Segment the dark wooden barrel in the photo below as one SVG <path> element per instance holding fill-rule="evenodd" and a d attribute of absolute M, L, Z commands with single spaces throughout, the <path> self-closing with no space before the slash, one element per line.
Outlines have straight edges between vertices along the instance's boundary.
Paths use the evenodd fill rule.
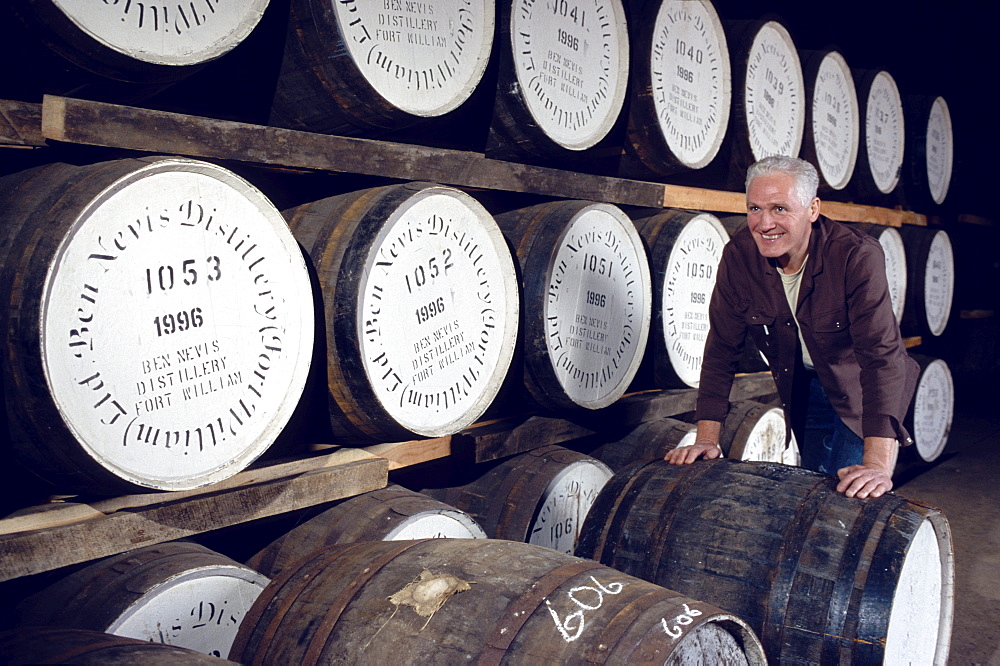
<path fill-rule="evenodd" d="M 493 46 L 494 0 L 445 0 L 437 2 L 330 2 L 326 0 L 291 0 L 285 50 L 270 116 L 270 124 L 302 130 L 346 134 L 369 134 L 375 131 L 398 129 L 451 112 L 468 99 L 482 79 Z"/>
<path fill-rule="evenodd" d="M 771 663 L 947 663 L 953 611 L 954 569 L 950 527 L 940 510 L 890 493 L 874 499 L 849 498 L 836 492 L 837 479 L 791 466 L 720 459 L 679 467 L 660 461 L 634 464 L 618 473 L 600 494 L 585 523 L 576 554 L 728 609 L 745 620 L 758 634 Z"/>
<path fill-rule="evenodd" d="M 821 192 L 834 194 L 845 189 L 850 181 L 857 163 L 861 128 L 861 118 L 856 87 L 851 70 L 842 54 L 838 50 L 827 49 L 820 51 L 800 51 L 806 90 L 806 121 L 801 156 L 818 168 Z"/>
<path fill-rule="evenodd" d="M 278 210 L 251 184 L 219 166 L 187 159 L 156 157 L 114 161 L 77 169 L 58 164 L 38 171 L 3 199 L 0 215 L 13 223 L 0 276 L 4 298 L 0 320 L 5 370 L 4 387 L 12 452 L 20 462 L 64 492 L 83 491 L 105 494 L 147 488 L 178 491 L 206 485 L 234 475 L 268 449 L 287 423 L 302 393 L 312 352 L 314 313 L 305 261 Z"/>
<path fill-rule="evenodd" d="M 924 462 L 933 462 L 939 458 L 947 444 L 954 414 L 955 402 L 955 386 L 950 369 L 946 361 L 922 354 L 910 353 L 920 366 L 920 372 L 915 392 L 910 404 L 905 421 L 906 428 L 914 438 L 914 445 L 901 450 L 908 455 L 915 454 L 916 458 Z"/>
<path fill-rule="evenodd" d="M 113 664 L 145 664 L 152 665 L 182 664 L 223 666 L 234 662 L 175 646 L 116 636 L 96 631 L 66 628 L 31 626 L 8 630 L 0 633 L 0 660 L 7 664 L 83 664 L 97 666 L 107 666 Z"/>
<path fill-rule="evenodd" d="M 560 0 L 544 4 L 519 0 L 498 2 L 497 44 L 499 65 L 496 95 L 486 152 L 488 156 L 503 159 L 545 158 L 573 162 L 573 168 L 586 170 L 587 164 L 581 157 L 593 156 L 595 148 L 603 148 L 621 118 L 627 90 L 629 66 L 629 34 L 622 0 L 595 0 L 583 6 Z"/>
<path fill-rule="evenodd" d="M 233 647 L 230 658 L 249 665 L 281 663 L 316 664 L 343 658 L 365 663 L 701 663 L 764 664 L 762 652 L 754 634 L 734 615 L 598 564 L 541 547 L 501 540 L 436 539 L 419 541 L 371 542 L 329 547 L 280 575 L 256 602 Z"/>
<path fill-rule="evenodd" d="M 493 217 L 474 199 L 460 190 L 431 183 L 405 183 L 338 195 L 284 211 L 288 224 L 310 258 L 317 277 L 326 339 L 318 365 L 325 368 L 328 415 L 336 436 L 349 441 L 450 435 L 463 429 L 480 417 L 497 395 L 511 362 L 518 330 L 519 294 L 513 258 Z"/>
<path fill-rule="evenodd" d="M 897 322 L 902 321 L 907 291 L 907 256 L 902 236 L 896 228 L 878 224 L 866 223 L 848 223 L 878 239 L 884 254 L 887 279 L 891 303 Z"/>
<path fill-rule="evenodd" d="M 904 99 L 906 148 L 905 153 L 905 178 L 903 184 L 903 196 L 910 209 L 923 211 L 932 210 L 945 202 L 951 183 L 954 164 L 954 134 L 949 107 L 944 97 L 925 95 L 906 95 Z"/>
<path fill-rule="evenodd" d="M 506 459 L 462 486 L 422 489 L 425 493 L 472 516 L 491 538 L 528 542 L 572 554 L 580 528 L 595 497 L 612 475 L 612 471 L 602 462 L 590 456 L 556 445 L 548 445 Z"/>
<path fill-rule="evenodd" d="M 134 101 L 153 94 L 170 84 L 189 76 L 242 43 L 258 24 L 270 0 L 250 0 L 234 3 L 169 1 L 157 3 L 139 2 L 75 2 L 71 0 L 9 0 L 0 11 L 0 37 L 4 38 L 0 50 L 5 62 L 31 63 L 31 67 L 10 67 L 6 73 L 4 86 L 12 98 L 39 101 L 42 93 L 109 98 L 118 101 Z"/>
<path fill-rule="evenodd" d="M 807 100 L 801 62 L 792 37 L 782 22 L 767 20 L 725 22 L 732 63 L 733 81 L 733 103 L 729 133 L 731 147 L 730 176 L 733 185 L 742 188 L 747 169 L 753 162 L 770 155 L 798 155 L 801 150 L 805 126 Z"/>
<path fill-rule="evenodd" d="M 147 547 L 99 560 L 80 569 L 26 599 L 17 606 L 16 613 L 20 624 L 91 630 L 156 643 L 172 645 L 223 658 L 227 656 L 240 624 L 253 602 L 269 582 L 267 577 L 219 553 L 190 542 L 170 542 Z"/>
<path fill-rule="evenodd" d="M 905 247 L 907 267 L 907 284 L 904 309 L 900 324 L 903 335 L 920 336 L 940 336 L 946 328 L 950 318 L 954 295 L 955 275 L 955 263 L 950 237 L 946 230 L 906 225 L 899 229 Z"/>
<path fill-rule="evenodd" d="M 497 222 L 513 247 L 519 265 L 523 299 L 524 383 L 531 397 L 541 406 L 554 410 L 595 410 L 610 405 L 623 395 L 638 370 L 646 348 L 651 320 L 651 277 L 645 249 L 632 221 L 618 207 L 608 204 L 566 199 L 499 214 Z"/>
<path fill-rule="evenodd" d="M 588 454 L 606 463 L 614 472 L 633 462 L 645 459 L 662 459 L 667 452 L 677 447 L 690 445 L 694 443 L 696 431 L 696 425 L 668 417 L 644 422 L 628 431 L 623 437 L 603 443 Z"/>
<path fill-rule="evenodd" d="M 904 113 L 901 94 L 895 80 L 888 71 L 882 69 L 854 70 L 861 116 L 861 133 L 858 162 L 851 185 L 852 190 L 862 203 L 885 205 L 896 202 L 896 189 L 900 182 L 904 162 L 905 140 Z"/>
<path fill-rule="evenodd" d="M 660 176 L 703 168 L 710 164 L 720 152 L 729 122 L 732 88 L 729 52 L 725 32 L 717 12 L 710 0 L 651 0 L 632 3 L 632 47 L 630 61 L 630 86 L 625 154 L 620 170 L 621 175 L 639 177 L 649 174 Z"/>
<path fill-rule="evenodd" d="M 791 444 L 786 445 L 786 424 L 782 408 L 751 400 L 743 400 L 732 403 L 722 426 L 719 445 L 726 457 L 741 460 L 781 463 L 790 463 L 797 458 L 797 448 Z"/>
<path fill-rule="evenodd" d="M 389 484 L 384 488 L 359 495 L 337 502 L 301 523 L 254 555 L 246 562 L 247 566 L 272 578 L 296 561 L 323 547 L 362 541 L 405 540 L 428 538 L 486 538 L 486 534 L 476 521 L 466 513 L 422 493 L 412 491 L 395 484 Z"/>
<path fill-rule="evenodd" d="M 670 388 L 697 387 L 700 379 L 701 363 L 709 328 L 708 308 L 724 246 L 729 241 L 729 234 L 718 218 L 710 213 L 666 209 L 646 217 L 638 217 L 634 222 L 647 247 L 652 279 L 652 328 L 650 334 L 653 380 L 656 386 Z"/>

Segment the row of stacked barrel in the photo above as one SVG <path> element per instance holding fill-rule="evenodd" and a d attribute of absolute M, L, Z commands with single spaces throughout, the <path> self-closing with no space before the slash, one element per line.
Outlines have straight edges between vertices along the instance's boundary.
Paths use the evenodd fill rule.
<path fill-rule="evenodd" d="M 141 488 L 180 490 L 212 484 L 243 469 L 284 435 L 287 442 L 354 444 L 451 435 L 488 416 L 546 410 L 568 416 L 597 413 L 634 389 L 696 387 L 708 328 L 708 304 L 728 227 L 712 214 L 668 210 L 625 210 L 605 203 L 561 199 L 493 213 L 463 190 L 429 183 L 411 182 L 352 191 L 293 207 L 281 213 L 253 184 L 216 164 L 173 157 L 146 157 L 77 166 L 55 163 L 13 174 L 0 182 L 0 215 L 10 227 L 0 246 L 0 281 L 7 299 L 0 310 L 7 423 L 15 457 L 62 492 L 116 493 Z M 935 266 L 951 256 L 932 252 L 944 232 L 915 227 L 901 230 L 916 246 L 888 263 L 927 311 L 949 312 L 951 273 Z M 938 378 L 930 411 L 918 390 L 913 414 L 951 423 Z M 939 451 L 948 432 L 946 423 L 926 436 L 928 451 Z M 881 239 L 899 237 L 895 229 L 875 227 Z"/>
<path fill-rule="evenodd" d="M 587 663 L 946 663 L 952 626 L 954 570 L 949 522 L 938 510 L 891 494 L 863 501 L 837 493 L 829 477 L 790 466 L 719 459 L 677 468 L 660 460 L 637 460 L 612 472 L 593 457 L 551 445 L 494 464 L 467 485 L 417 491 L 395 485 L 309 510 L 256 542 L 245 559 L 232 551 L 232 536 L 221 542 L 235 558 L 194 542 L 163 543 L 91 563 L 16 601 L 14 629 L 0 635 L 0 651 L 17 664 L 102 650 L 187 649 L 244 663 L 396 662 Z M 108 635 L 147 642 L 145 649 Z"/>
<path fill-rule="evenodd" d="M 903 95 L 889 70 L 854 68 L 840 51 L 800 49 L 780 20 L 724 21 L 709 0 L 548 0 L 465 0 L 403 1 L 256 0 L 242 3 L 75 3 L 64 0 L 13 1 L 5 46 L 38 65 L 8 79 L 9 94 L 36 99 L 42 92 L 129 98 L 167 88 L 152 99 L 160 107 L 216 111 L 207 100 L 225 95 L 226 114 L 299 130 L 432 142 L 485 152 L 488 156 L 656 180 L 685 175 L 688 183 L 739 189 L 748 163 L 770 154 L 801 155 L 818 166 L 825 194 L 835 198 L 927 210 L 946 201 L 954 161 L 952 123 L 946 99 L 921 91 Z M 275 23 L 256 40 L 272 56 L 243 61 L 246 90 L 232 90 L 233 71 L 197 80 L 188 91 L 168 88 L 225 55 L 250 35 L 266 9 Z M 251 98 L 266 97 L 265 111 L 253 117 Z"/>

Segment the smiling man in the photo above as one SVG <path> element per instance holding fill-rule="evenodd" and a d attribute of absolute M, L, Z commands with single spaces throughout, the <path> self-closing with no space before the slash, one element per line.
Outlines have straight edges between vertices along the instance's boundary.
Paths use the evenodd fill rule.
<path fill-rule="evenodd" d="M 913 443 L 902 423 L 917 382 L 919 366 L 906 352 L 890 302 L 883 253 L 877 239 L 820 215 L 817 172 L 810 163 L 796 158 L 777 156 L 763 159 L 751 166 L 746 179 L 747 224 L 725 247 L 710 307 L 710 329 L 703 359 L 697 406 L 696 444 L 671 451 L 664 458 L 672 464 L 689 464 L 701 457 L 718 458 L 721 424 L 728 410 L 730 390 L 748 333 L 769 362 L 787 418 L 789 437 L 794 431 L 801 453 L 803 467 L 839 476 L 838 491 L 853 497 L 877 497 L 890 490 L 899 445 Z"/>

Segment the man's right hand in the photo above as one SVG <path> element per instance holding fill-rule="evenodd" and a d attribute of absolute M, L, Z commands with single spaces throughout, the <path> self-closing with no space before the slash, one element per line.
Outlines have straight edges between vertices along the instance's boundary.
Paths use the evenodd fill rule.
<path fill-rule="evenodd" d="M 677 465 L 694 463 L 698 458 L 703 456 L 707 459 L 714 459 L 722 456 L 722 451 L 718 444 L 721 434 L 721 422 L 708 420 L 699 420 L 696 425 L 696 432 L 695 443 L 690 446 L 679 447 L 669 451 L 663 458 L 669 463 Z"/>
<path fill-rule="evenodd" d="M 670 451 L 664 456 L 664 460 L 671 464 L 680 465 L 693 463 L 699 458 L 703 456 L 707 459 L 712 459 L 719 458 L 722 454 L 721 448 L 716 443 L 704 441 L 706 442 L 697 442 L 689 446 L 678 447 Z"/>

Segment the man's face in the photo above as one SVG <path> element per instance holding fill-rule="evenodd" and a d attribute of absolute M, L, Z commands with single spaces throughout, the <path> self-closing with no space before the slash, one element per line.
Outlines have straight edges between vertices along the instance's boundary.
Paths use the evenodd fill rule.
<path fill-rule="evenodd" d="M 808 206 L 803 206 L 794 192 L 794 177 L 783 173 L 760 175 L 752 180 L 747 191 L 747 222 L 760 253 L 765 257 L 777 259 L 780 267 L 798 270 L 807 255 L 811 224 L 819 216 L 819 199 L 815 197 Z"/>

